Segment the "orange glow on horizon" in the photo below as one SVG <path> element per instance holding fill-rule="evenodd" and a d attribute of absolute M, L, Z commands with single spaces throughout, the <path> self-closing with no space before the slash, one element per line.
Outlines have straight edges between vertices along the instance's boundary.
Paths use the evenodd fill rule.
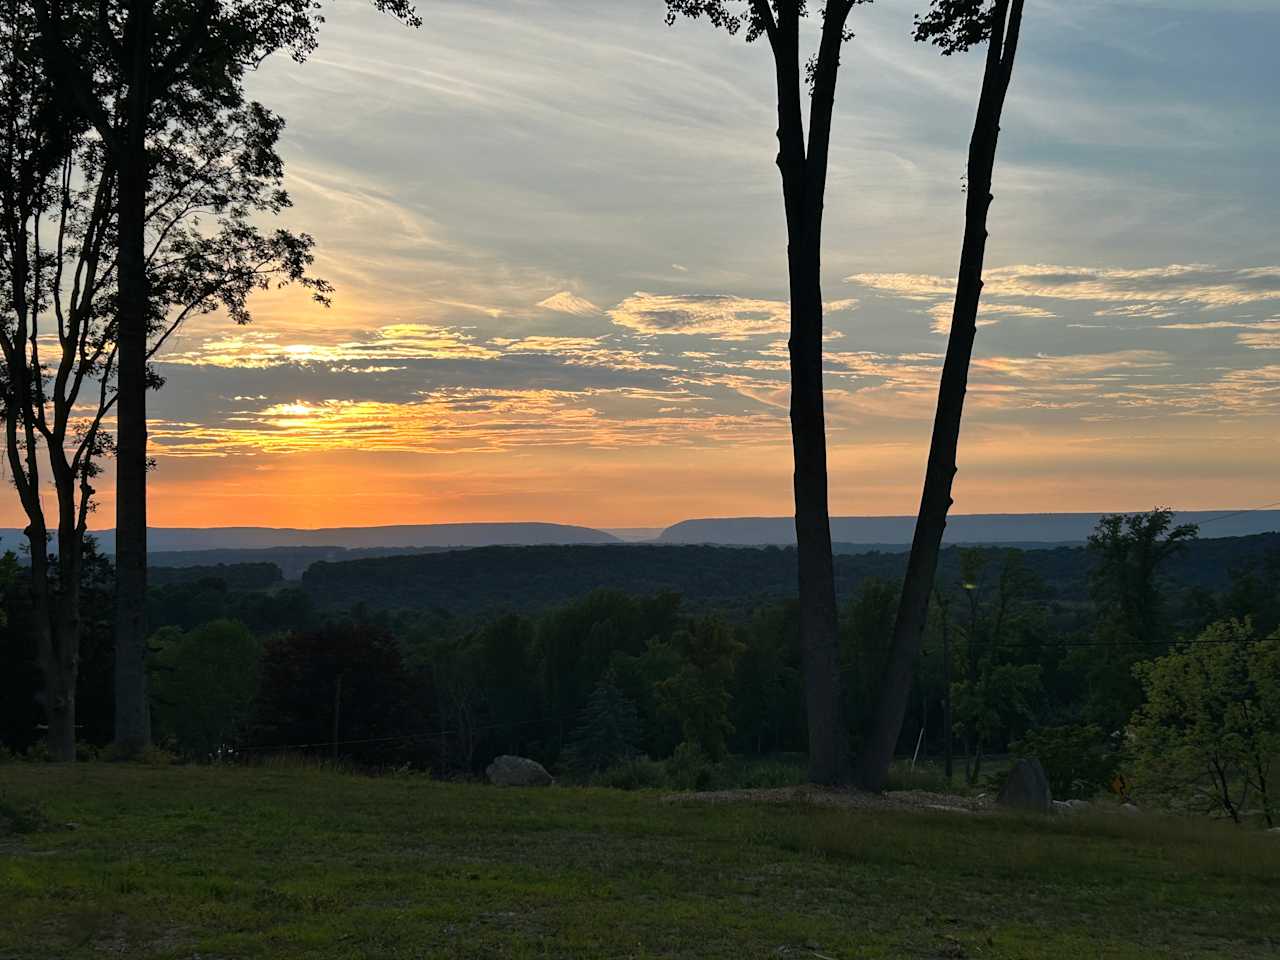
<path fill-rule="evenodd" d="M 646 446 L 605 449 L 576 446 L 493 453 L 428 454 L 346 450 L 188 458 L 162 457 L 151 481 L 150 524 L 157 527 L 267 526 L 305 528 L 461 522 L 544 521 L 596 527 L 662 527 L 687 518 L 717 516 L 785 516 L 791 514 L 790 449 L 785 444 L 685 448 Z M 1253 459 L 1205 457 L 1214 440 L 1206 436 L 1160 470 L 1150 469 L 1153 451 L 1168 447 L 1168 437 L 1136 439 L 1122 434 L 1085 438 L 977 429 L 963 447 L 953 513 L 1088 512 L 1147 509 L 1161 503 L 1184 509 L 1228 509 L 1258 506 L 1276 499 L 1269 477 L 1277 474 L 1270 445 L 1257 444 Z M 927 439 L 918 423 L 903 441 L 833 446 L 829 459 L 832 515 L 912 515 L 917 507 Z M 92 528 L 113 526 L 110 473 L 100 478 L 101 500 Z M 12 498 L 5 500 L 3 523 L 24 525 Z"/>

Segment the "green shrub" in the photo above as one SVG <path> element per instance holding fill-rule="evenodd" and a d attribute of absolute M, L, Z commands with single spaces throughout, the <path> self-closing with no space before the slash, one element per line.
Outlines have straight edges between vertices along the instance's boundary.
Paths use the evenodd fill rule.
<path fill-rule="evenodd" d="M 667 776 L 674 788 L 681 790 L 705 790 L 711 786 L 714 769 L 709 757 L 698 744 L 690 741 L 684 741 L 677 746 L 671 758 L 667 760 L 665 765 Z"/>
<path fill-rule="evenodd" d="M 712 785 L 718 789 L 766 789 L 800 785 L 806 781 L 807 765 L 805 758 L 767 757 L 762 758 L 742 757 L 730 757 L 714 766 L 711 777 Z"/>
<path fill-rule="evenodd" d="M 1010 745 L 1014 755 L 1037 758 L 1044 768 L 1054 799 L 1078 798 L 1087 800 L 1109 785 L 1118 771 L 1120 759 L 1118 749 L 1098 724 L 1046 727 L 1031 731 L 1021 740 Z"/>
<path fill-rule="evenodd" d="M 1142 685 L 1146 701 L 1133 715 L 1129 729 L 1137 786 L 1143 799 L 1177 809 L 1221 811 L 1239 823 L 1255 809 L 1261 812 L 1270 828 L 1280 817 L 1280 800 L 1276 794 L 1276 766 L 1280 758 L 1280 632 L 1264 640 L 1256 639 L 1250 620 L 1213 623 L 1193 641 L 1181 643 L 1160 658 L 1136 665 L 1133 671 Z"/>
<path fill-rule="evenodd" d="M 594 775 L 589 782 L 593 786 L 625 790 L 650 789 L 660 789 L 668 786 L 667 771 L 663 763 L 644 757 L 632 757 L 618 762 Z"/>

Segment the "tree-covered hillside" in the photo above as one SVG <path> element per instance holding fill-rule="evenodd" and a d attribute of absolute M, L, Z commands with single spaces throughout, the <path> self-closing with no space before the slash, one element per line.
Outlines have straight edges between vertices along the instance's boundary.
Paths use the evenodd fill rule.
<path fill-rule="evenodd" d="M 486 547 L 467 550 L 312 564 L 303 575 L 303 588 L 321 607 L 346 608 L 361 602 L 375 609 L 442 609 L 463 616 L 503 611 L 530 612 L 570 600 L 597 589 L 616 589 L 639 595 L 668 591 L 680 594 L 688 607 L 751 608 L 763 602 L 793 598 L 796 589 L 795 549 L 667 545 L 576 545 L 572 546 Z M 1280 550 L 1280 533 L 1197 541 L 1169 560 L 1167 577 L 1184 589 L 1219 589 L 1227 583 L 1231 570 Z M 1084 546 L 1022 551 L 1024 565 L 1047 585 L 1054 600 L 1067 604 L 1085 600 L 1091 561 Z M 836 556 L 837 591 L 846 598 L 867 578 L 900 579 L 907 559 L 903 552 L 874 552 Z M 959 574 L 961 555 L 968 548 L 954 547 L 943 550 L 939 581 L 952 581 Z M 1008 548 L 976 548 L 995 562 Z"/>

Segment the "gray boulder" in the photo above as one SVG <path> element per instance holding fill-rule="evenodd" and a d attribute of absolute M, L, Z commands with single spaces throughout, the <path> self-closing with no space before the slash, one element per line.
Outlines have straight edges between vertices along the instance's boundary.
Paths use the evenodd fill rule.
<path fill-rule="evenodd" d="M 1018 759 L 1014 764 L 1008 777 L 998 793 L 997 801 L 999 805 L 1023 811 L 1049 814 L 1053 808 L 1051 790 L 1043 768 L 1037 759 Z"/>
<path fill-rule="evenodd" d="M 500 755 L 485 770 L 490 782 L 498 786 L 514 786 L 518 787 L 549 786 L 555 781 L 545 768 L 538 762 L 527 758 L 510 755 Z"/>

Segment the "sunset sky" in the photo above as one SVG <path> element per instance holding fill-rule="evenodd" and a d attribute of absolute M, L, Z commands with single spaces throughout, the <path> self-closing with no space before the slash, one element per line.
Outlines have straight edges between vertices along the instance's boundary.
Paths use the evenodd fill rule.
<path fill-rule="evenodd" d="M 787 415 L 785 242 L 775 156 L 772 73 L 768 50 L 689 21 L 666 27 L 662 0 L 421 0 L 425 26 L 414 32 L 351 1 L 331 6 L 318 53 L 303 66 L 282 58 L 264 66 L 251 92 L 289 120 L 283 148 L 294 205 L 286 223 L 316 236 L 319 272 L 338 288 L 328 311 L 287 290 L 258 298 L 251 327 L 211 315 L 185 328 L 164 357 L 165 388 L 153 397 L 152 524 L 314 526 L 481 520 L 549 520 L 609 527 L 659 526 L 695 515 L 786 515 L 791 509 Z M 1280 5 L 1273 0 L 1031 0 L 1000 145 L 984 301 L 956 487 L 956 512 L 1251 507 L 1280 500 L 1280 196 Z M 915 512 L 963 223 L 962 176 L 982 57 L 944 57 L 910 40 L 911 20 L 926 1 L 882 0 L 855 10 L 838 93 L 825 233 L 831 510 L 842 515 Z M 96 526 L 112 525 L 109 481 Z"/>

